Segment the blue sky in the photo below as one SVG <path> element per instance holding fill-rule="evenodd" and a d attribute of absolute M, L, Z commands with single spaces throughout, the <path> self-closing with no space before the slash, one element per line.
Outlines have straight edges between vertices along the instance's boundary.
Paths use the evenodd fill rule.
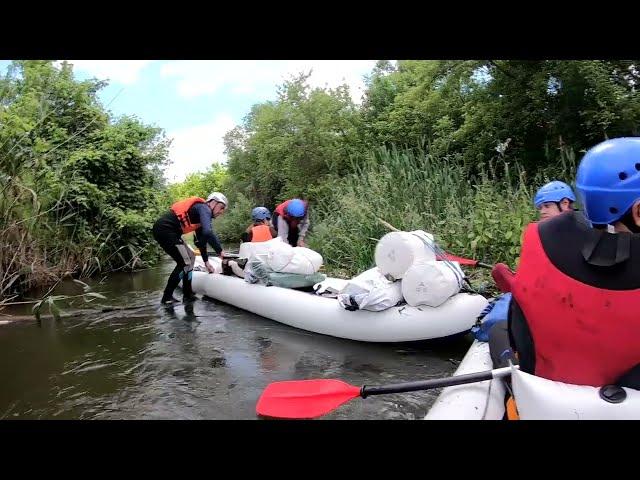
<path fill-rule="evenodd" d="M 169 181 L 181 181 L 188 173 L 203 170 L 215 162 L 224 162 L 222 136 L 241 121 L 253 104 L 276 98 L 276 86 L 282 83 L 288 76 L 313 69 L 310 85 L 322 87 L 334 87 L 342 83 L 348 83 L 354 100 L 360 102 L 363 86 L 363 76 L 371 72 L 376 61 L 357 60 L 271 61 L 212 61 L 78 60 L 69 60 L 74 66 L 74 71 L 78 79 L 90 78 L 107 79 L 110 83 L 100 94 L 101 101 L 115 115 L 127 114 L 136 116 L 146 123 L 163 128 L 173 141 L 170 155 L 173 163 L 164 174 Z M 4 73 L 9 61 L 0 61 L 0 71 Z"/>

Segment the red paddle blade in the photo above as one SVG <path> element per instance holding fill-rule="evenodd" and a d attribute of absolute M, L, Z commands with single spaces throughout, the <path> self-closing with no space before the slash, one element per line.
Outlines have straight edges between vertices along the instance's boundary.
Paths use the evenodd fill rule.
<path fill-rule="evenodd" d="M 443 260 L 445 259 L 451 261 L 455 261 L 462 265 L 476 266 L 478 264 L 478 260 L 472 260 L 446 253 L 445 255 L 444 253 L 444 259 L 442 255 L 437 255 L 437 260 Z"/>
<path fill-rule="evenodd" d="M 317 380 L 285 381 L 272 383 L 267 386 L 260 397 L 256 406 L 256 411 L 258 415 L 267 417 L 295 419 L 307 419 L 319 417 L 335 409 L 341 405 L 360 395 L 360 388 L 348 384 L 340 380 L 324 379 Z"/>
<path fill-rule="evenodd" d="M 491 274 L 496 284 L 500 291 L 504 293 L 511 292 L 512 288 L 512 283 L 514 279 L 514 272 L 512 272 L 506 264 L 502 263 L 498 263 L 492 270 Z"/>

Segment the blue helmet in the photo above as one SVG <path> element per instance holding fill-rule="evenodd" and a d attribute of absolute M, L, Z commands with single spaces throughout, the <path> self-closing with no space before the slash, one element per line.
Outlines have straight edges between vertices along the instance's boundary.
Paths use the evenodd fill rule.
<path fill-rule="evenodd" d="M 534 198 L 534 204 L 536 208 L 539 208 L 542 203 L 549 202 L 559 202 L 566 198 L 567 198 L 573 202 L 577 201 L 573 191 L 570 186 L 563 182 L 559 181 L 551 181 L 540 188 L 537 192 Z"/>
<path fill-rule="evenodd" d="M 260 221 L 271 218 L 271 214 L 269 210 L 267 208 L 260 206 L 261 207 L 256 207 L 252 210 L 251 215 L 253 221 Z"/>
<path fill-rule="evenodd" d="M 296 198 L 291 200 L 287 206 L 286 213 L 292 217 L 301 218 L 305 216 L 306 210 L 306 206 L 302 200 Z"/>
<path fill-rule="evenodd" d="M 607 140 L 591 148 L 582 159 L 577 170 L 576 187 L 585 215 L 591 223 L 598 225 L 609 224 L 616 222 L 630 209 L 635 201 L 640 199 L 640 138 L 634 137 L 627 137 Z"/>

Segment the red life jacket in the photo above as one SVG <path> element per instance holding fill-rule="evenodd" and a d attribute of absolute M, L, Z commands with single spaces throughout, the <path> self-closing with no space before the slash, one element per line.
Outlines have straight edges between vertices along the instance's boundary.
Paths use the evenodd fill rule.
<path fill-rule="evenodd" d="M 171 210 L 177 217 L 180 223 L 183 235 L 184 234 L 194 231 L 201 226 L 198 224 L 192 224 L 189 218 L 188 211 L 195 203 L 207 203 L 203 198 L 193 196 L 175 203 L 171 206 Z"/>
<path fill-rule="evenodd" d="M 303 218 L 298 218 L 289 216 L 286 212 L 289 204 L 292 200 L 288 200 L 276 206 L 275 212 L 281 217 L 286 220 L 288 224 L 291 229 L 296 228 L 302 219 Z M 306 201 L 303 201 L 305 208 L 305 212 L 308 205 Z"/>
<path fill-rule="evenodd" d="M 273 238 L 271 232 L 269 225 L 258 225 L 251 228 L 252 237 L 251 238 L 251 242 L 262 242 L 270 240 Z"/>
<path fill-rule="evenodd" d="M 519 266 L 512 285 L 512 292 L 523 312 L 532 337 L 535 349 L 535 370 L 534 374 L 551 380 L 580 385 L 600 386 L 612 383 L 640 362 L 640 289 L 626 290 L 611 290 L 599 288 L 580 282 L 560 271 L 549 259 L 541 242 L 538 224 L 529 224 L 525 232 Z M 566 248 L 573 248 L 582 240 L 577 238 L 575 244 L 568 243 Z"/>

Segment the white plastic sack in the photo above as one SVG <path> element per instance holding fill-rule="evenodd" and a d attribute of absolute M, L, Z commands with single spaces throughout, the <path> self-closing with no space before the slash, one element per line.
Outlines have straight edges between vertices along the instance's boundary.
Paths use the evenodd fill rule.
<path fill-rule="evenodd" d="M 240 245 L 239 254 L 239 258 L 246 258 L 247 262 L 244 269 L 244 278 L 250 283 L 255 283 L 255 278 L 250 265 L 253 260 L 260 257 L 265 263 L 270 252 L 276 252 L 276 257 L 284 261 L 288 262 L 292 253 L 292 248 L 289 244 L 284 242 L 281 238 L 277 237 L 271 240 L 263 242 L 244 242 Z"/>
<path fill-rule="evenodd" d="M 402 279 L 405 273 L 414 263 L 431 261 L 435 261 L 434 244 L 434 240 L 432 235 L 421 230 L 417 230 L 412 232 L 392 232 L 387 234 L 380 239 L 375 250 L 375 259 L 376 265 L 384 275 L 390 275 L 395 279 Z"/>
<path fill-rule="evenodd" d="M 341 306 L 347 310 L 362 309 L 360 310 L 381 311 L 393 307 L 402 301 L 402 290 L 400 281 L 392 282 L 386 278 L 376 266 L 353 278 L 339 293 L 337 298 Z"/>
<path fill-rule="evenodd" d="M 426 262 L 423 261 L 412 265 L 405 273 L 402 280 L 402 294 L 407 303 L 411 306 L 425 305 L 433 307 L 438 307 L 451 297 L 459 292 L 461 288 L 464 275 L 457 262 L 432 261 Z"/>
<path fill-rule="evenodd" d="M 305 247 L 293 247 L 294 255 L 288 264 L 281 271 L 281 273 L 295 273 L 309 275 L 319 271 L 323 263 L 323 257 L 317 252 Z"/>
<path fill-rule="evenodd" d="M 323 263 L 323 258 L 319 253 L 304 247 L 293 247 L 278 237 L 265 242 L 245 242 L 241 244 L 239 252 L 239 257 L 248 259 L 245 271 L 249 268 L 249 264 L 256 258 L 260 258 L 273 272 L 284 273 L 293 273 L 305 275 L 310 275 L 318 272 Z"/>
<path fill-rule="evenodd" d="M 244 242 L 240 245 L 239 252 L 239 258 L 245 258 L 251 260 L 255 255 L 260 254 L 267 254 L 274 246 L 284 245 L 288 246 L 281 238 L 277 237 L 271 240 L 263 242 Z"/>
<path fill-rule="evenodd" d="M 310 275 L 318 272 L 323 262 L 322 256 L 317 252 L 308 248 L 302 247 L 290 247 L 294 255 L 289 256 L 288 251 L 279 248 L 271 251 L 266 260 L 270 268 L 279 273 L 293 273 L 305 275 Z"/>
<path fill-rule="evenodd" d="M 268 243 L 268 249 L 264 256 L 261 254 L 257 254 L 260 258 L 264 259 L 268 266 L 275 272 L 280 272 L 287 267 L 292 260 L 295 254 L 293 247 L 287 243 L 284 242 L 279 239 L 275 239 L 270 241 L 260 243 Z"/>

